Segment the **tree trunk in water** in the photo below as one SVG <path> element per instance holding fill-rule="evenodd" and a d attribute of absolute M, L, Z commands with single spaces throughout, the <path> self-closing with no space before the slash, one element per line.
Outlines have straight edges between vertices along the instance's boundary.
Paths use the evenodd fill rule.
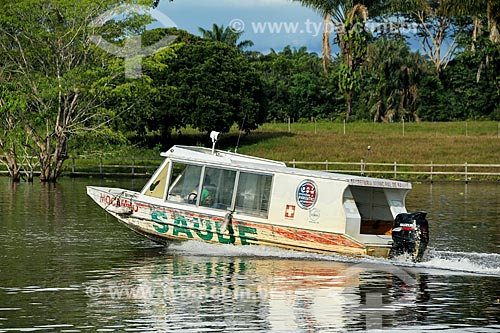
<path fill-rule="evenodd" d="M 328 13 L 325 13 L 324 18 L 324 28 L 322 44 L 322 53 L 323 63 L 324 73 L 328 75 L 328 71 L 331 59 L 330 35 L 329 27 L 330 25 L 330 17 Z"/>
<path fill-rule="evenodd" d="M 9 174 L 13 182 L 20 182 L 21 177 L 21 173 L 19 168 L 15 159 L 8 156 L 6 156 L 2 159 L 6 162 Z"/>
<path fill-rule="evenodd" d="M 45 158 L 45 162 L 40 163 L 40 178 L 41 182 L 51 182 L 56 183 L 57 179 L 61 173 L 64 162 L 67 158 L 64 156 L 58 155 L 60 156 L 50 156 Z"/>
<path fill-rule="evenodd" d="M 13 182 L 20 182 L 21 174 L 16 158 L 17 158 L 16 151 L 14 145 L 12 144 L 8 147 L 6 147 L 6 143 L 0 138 L 0 146 L 5 152 L 4 156 L 0 156 L 1 161 L 6 165 L 10 176 Z"/>
<path fill-rule="evenodd" d="M 62 170 L 62 166 L 64 162 L 65 159 L 54 163 L 49 163 L 48 165 L 44 166 L 40 166 L 41 170 L 40 175 L 40 181 L 43 182 L 48 182 L 55 183 L 60 174 Z"/>
<path fill-rule="evenodd" d="M 41 170 L 40 179 L 43 182 L 56 182 L 58 177 L 61 173 L 64 162 L 67 158 L 67 137 L 65 133 L 61 133 L 56 136 L 55 148 L 52 153 L 45 151 L 45 156 L 41 156 L 40 161 L 40 166 Z"/>

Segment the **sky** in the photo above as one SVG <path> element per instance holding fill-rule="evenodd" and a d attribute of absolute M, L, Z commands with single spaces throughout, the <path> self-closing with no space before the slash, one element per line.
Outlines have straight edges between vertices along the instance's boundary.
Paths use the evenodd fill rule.
<path fill-rule="evenodd" d="M 200 35 L 199 27 L 210 30 L 214 24 L 232 27 L 236 31 L 244 31 L 241 40 L 252 40 L 255 45 L 248 50 L 254 50 L 269 54 L 271 48 L 279 52 L 287 45 L 298 48 L 306 46 L 309 51 L 321 54 L 321 50 L 323 26 L 323 19 L 318 13 L 309 8 L 303 7 L 300 3 L 289 0 L 176 0 L 172 2 L 161 0 L 158 10 L 172 21 L 177 28 L 185 30 L 193 34 Z"/>

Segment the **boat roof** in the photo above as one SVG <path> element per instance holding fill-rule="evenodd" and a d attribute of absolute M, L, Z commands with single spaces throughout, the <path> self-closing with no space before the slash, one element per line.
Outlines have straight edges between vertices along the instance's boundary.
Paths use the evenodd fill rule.
<path fill-rule="evenodd" d="M 287 167 L 285 163 L 272 160 L 219 150 L 214 150 L 212 154 L 212 149 L 202 147 L 175 145 L 165 152 L 161 153 L 162 157 L 170 158 L 178 161 L 195 162 L 205 164 L 234 167 L 263 172 L 278 173 L 334 180 L 346 182 L 350 185 L 369 187 L 393 188 L 398 189 L 411 189 L 411 183 L 399 181 L 360 176 L 336 173 L 324 171 Z"/>

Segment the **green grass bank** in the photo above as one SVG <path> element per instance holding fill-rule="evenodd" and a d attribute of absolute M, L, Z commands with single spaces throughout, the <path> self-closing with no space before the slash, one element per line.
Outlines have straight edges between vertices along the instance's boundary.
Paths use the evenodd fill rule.
<path fill-rule="evenodd" d="M 500 180 L 500 123 L 492 121 L 396 123 L 343 123 L 322 121 L 302 123 L 266 123 L 257 130 L 249 134 L 242 134 L 235 129 L 222 135 L 217 145 L 218 149 L 234 151 L 237 144 L 239 153 L 287 162 L 338 162 L 353 163 L 349 165 L 333 165 L 325 166 L 328 170 L 349 171 L 360 174 L 361 160 L 369 163 L 365 167 L 366 175 L 389 178 L 405 179 L 486 180 Z M 108 175 L 128 175 L 151 174 L 161 162 L 159 153 L 175 144 L 211 147 L 211 141 L 208 135 L 192 129 L 186 129 L 173 135 L 169 141 L 153 149 L 130 147 L 116 147 L 108 151 L 81 152 L 65 162 L 64 174 L 79 175 L 95 174 Z M 310 165 L 297 164 L 297 168 L 326 169 L 324 164 Z M 469 175 L 466 173 L 497 173 L 497 175 Z M 499 165 L 495 167 L 476 167 L 472 164 Z M 377 163 L 387 163 L 387 166 L 373 165 Z M 405 164 L 422 164 L 419 166 L 405 166 Z M 395 172 L 393 165 L 396 161 L 398 165 Z M 0 166 L 3 171 L 6 167 Z M 434 173 L 431 177 L 429 171 Z"/>
<path fill-rule="evenodd" d="M 368 157 L 368 162 L 379 163 L 432 163 L 455 164 L 460 163 L 495 164 L 500 163 L 500 123 L 485 121 L 478 122 L 412 123 L 346 123 L 319 122 L 315 123 L 295 123 L 290 125 L 290 132 L 287 124 L 265 124 L 256 131 L 242 138 L 237 152 L 284 161 L 326 161 L 359 162 L 367 156 L 367 146 L 371 147 Z M 231 133 L 220 141 L 227 148 L 234 146 L 237 133 Z"/>

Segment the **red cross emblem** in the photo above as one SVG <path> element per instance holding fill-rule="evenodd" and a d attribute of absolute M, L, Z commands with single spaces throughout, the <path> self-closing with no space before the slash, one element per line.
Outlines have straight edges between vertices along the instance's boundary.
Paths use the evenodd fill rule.
<path fill-rule="evenodd" d="M 295 213 L 295 208 L 297 208 L 293 205 L 286 205 L 285 216 L 285 218 L 292 218 L 293 220 Z"/>

